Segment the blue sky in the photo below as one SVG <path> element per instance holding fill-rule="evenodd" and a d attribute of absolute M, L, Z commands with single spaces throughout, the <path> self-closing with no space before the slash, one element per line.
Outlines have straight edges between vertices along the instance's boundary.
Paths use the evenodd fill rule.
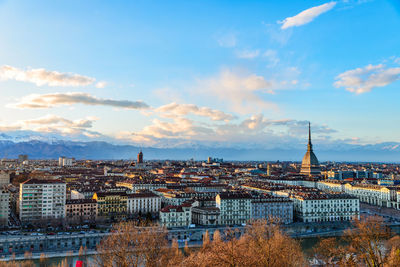
<path fill-rule="evenodd" d="M 28 130 L 44 134 L 56 134 L 72 140 L 106 140 L 143 145 L 167 147 L 197 144 L 227 146 L 284 146 L 305 142 L 307 120 L 312 122 L 315 142 L 322 144 L 348 143 L 357 144 L 369 144 L 392 141 L 399 142 L 400 56 L 400 1 L 371 0 L 345 1 L 291 1 L 287 3 L 280 1 L 6 1 L 0 1 L 0 129 L 3 133 Z"/>

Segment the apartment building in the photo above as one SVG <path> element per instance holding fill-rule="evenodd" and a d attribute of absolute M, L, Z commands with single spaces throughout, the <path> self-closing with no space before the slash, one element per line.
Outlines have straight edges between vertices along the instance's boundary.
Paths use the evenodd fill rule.
<path fill-rule="evenodd" d="M 98 192 L 93 194 L 93 199 L 97 200 L 98 214 L 98 218 L 108 219 L 112 219 L 110 220 L 125 218 L 127 214 L 127 207 L 128 197 L 125 192 Z"/>
<path fill-rule="evenodd" d="M 345 183 L 341 181 L 335 180 L 323 180 L 325 181 L 320 181 L 316 183 L 316 188 L 323 191 L 334 192 L 344 192 L 345 190 Z"/>
<path fill-rule="evenodd" d="M 96 221 L 97 215 L 97 201 L 94 199 L 68 199 L 70 200 L 66 200 L 65 211 L 66 217 L 68 221 L 78 223 L 88 222 L 92 222 Z"/>
<path fill-rule="evenodd" d="M 377 185 L 364 184 L 358 183 L 360 184 L 345 184 L 345 193 L 357 197 L 362 202 L 383 207 L 397 207 L 397 192 L 398 188 L 392 187 L 388 187 Z"/>
<path fill-rule="evenodd" d="M 20 220 L 24 223 L 31 221 L 54 218 L 57 219 L 65 217 L 66 187 L 66 184 L 60 180 L 40 179 L 30 179 L 20 184 L 19 207 L 19 212 Z"/>
<path fill-rule="evenodd" d="M 293 206 L 293 202 L 287 198 L 269 196 L 265 196 L 255 197 L 251 202 L 251 219 L 257 220 L 260 219 L 272 219 L 284 224 L 288 224 L 293 222 L 293 212 L 294 208 Z"/>
<path fill-rule="evenodd" d="M 0 227 L 4 227 L 8 226 L 9 217 L 10 209 L 10 193 L 8 190 L 4 188 L 5 189 L 0 189 Z"/>
<path fill-rule="evenodd" d="M 166 183 L 164 182 L 147 182 L 149 183 L 143 182 L 139 182 L 135 180 L 131 179 L 127 179 L 129 180 L 121 181 L 116 183 L 116 186 L 128 188 L 131 192 L 135 192 L 141 190 L 151 190 L 149 191 L 155 190 L 159 188 L 164 188 L 166 187 Z"/>
<path fill-rule="evenodd" d="M 219 208 L 215 207 L 193 207 L 192 210 L 192 223 L 197 225 L 206 226 L 215 226 L 220 224 L 219 222 L 220 212 Z"/>
<path fill-rule="evenodd" d="M 359 198 L 345 194 L 331 194 L 319 192 L 293 192 L 288 195 L 294 204 L 294 213 L 297 220 L 304 222 L 313 222 L 336 221 L 349 221 L 355 219 L 359 219 L 360 209 Z"/>
<path fill-rule="evenodd" d="M 251 205 L 252 197 L 249 193 L 245 192 L 222 192 L 216 196 L 216 205 L 220 210 L 220 225 L 239 225 L 247 222 L 251 217 Z"/>
<path fill-rule="evenodd" d="M 183 203 L 182 205 L 176 206 L 167 206 L 161 209 L 159 214 L 160 218 L 160 224 L 168 228 L 181 227 L 188 227 L 191 223 L 192 225 L 192 203 Z"/>
<path fill-rule="evenodd" d="M 133 214 L 137 214 L 139 213 L 144 214 L 149 213 L 153 214 L 159 212 L 161 208 L 161 197 L 154 193 L 150 191 L 147 191 L 143 192 L 139 192 L 131 194 L 128 194 L 127 203 L 127 209 L 128 213 Z"/>

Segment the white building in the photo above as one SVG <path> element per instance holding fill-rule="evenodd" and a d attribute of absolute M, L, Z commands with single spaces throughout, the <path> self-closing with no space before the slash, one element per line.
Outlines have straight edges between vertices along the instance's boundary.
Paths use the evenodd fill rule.
<path fill-rule="evenodd" d="M 252 197 L 249 193 L 245 192 L 222 192 L 216 196 L 216 205 L 220 210 L 220 225 L 239 225 L 247 222 L 251 217 L 251 203 Z"/>
<path fill-rule="evenodd" d="M 295 217 L 302 222 L 313 222 L 336 221 L 349 221 L 355 219 L 359 219 L 360 204 L 358 198 L 345 194 L 330 194 L 318 192 L 292 192 L 289 196 L 294 203 L 294 207 Z"/>
<path fill-rule="evenodd" d="M 6 189 L 1 189 L 0 192 L 0 227 L 4 227 L 8 226 L 8 223 L 10 210 L 9 205 L 10 207 L 10 194 L 8 190 Z"/>
<path fill-rule="evenodd" d="M 152 192 L 148 191 L 150 192 L 142 192 L 130 194 L 128 194 L 128 203 L 127 201 L 128 209 L 128 213 L 132 214 L 136 214 L 140 213 L 143 214 L 150 213 L 154 214 L 159 212 L 161 208 L 161 197 L 160 197 Z"/>
<path fill-rule="evenodd" d="M 345 184 L 345 191 L 346 193 L 356 197 L 362 202 L 374 205 L 385 207 L 397 207 L 397 189 L 395 188 L 387 187 L 378 185 L 360 184 Z"/>
<path fill-rule="evenodd" d="M 345 183 L 340 181 L 334 180 L 323 180 L 325 181 L 320 181 L 316 183 L 316 188 L 323 191 L 334 192 L 345 192 Z"/>
<path fill-rule="evenodd" d="M 74 161 L 74 158 L 59 157 L 59 166 L 63 167 L 66 166 L 72 166 Z"/>
<path fill-rule="evenodd" d="M 133 192 L 135 192 L 141 190 L 148 190 L 152 191 L 160 188 L 164 188 L 166 187 L 166 183 L 164 182 L 160 182 L 144 183 L 136 182 L 138 181 L 131 179 L 130 181 L 128 178 L 128 180 L 117 182 L 116 185 L 118 187 L 125 187 L 129 189 Z"/>
<path fill-rule="evenodd" d="M 161 209 L 159 213 L 161 226 L 162 225 L 168 228 L 179 227 L 188 227 L 191 223 L 192 225 L 192 204 L 193 206 L 198 205 L 195 203 L 185 203 L 179 206 L 168 206 Z"/>
<path fill-rule="evenodd" d="M 43 219 L 54 218 L 61 218 L 65 217 L 66 188 L 66 184 L 59 180 L 47 180 L 31 179 L 20 184 L 19 207 L 19 214 L 21 222 L 26 222 Z"/>

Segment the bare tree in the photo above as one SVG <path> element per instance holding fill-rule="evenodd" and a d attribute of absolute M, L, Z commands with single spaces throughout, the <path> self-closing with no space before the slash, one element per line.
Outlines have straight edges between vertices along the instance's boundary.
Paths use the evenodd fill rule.
<path fill-rule="evenodd" d="M 272 224 L 265 220 L 252 222 L 246 229 L 246 233 L 239 238 L 240 233 L 236 230 L 227 230 L 222 236 L 217 230 L 214 234 L 213 242 L 208 241 L 208 234 L 203 235 L 206 243 L 197 253 L 193 253 L 185 259 L 184 266 L 221 266 L 225 267 L 248 266 L 264 266 L 268 267 L 283 266 L 304 266 L 306 265 L 299 243 L 286 235 L 281 231 L 278 225 Z"/>
<path fill-rule="evenodd" d="M 193 253 L 185 259 L 184 266 L 196 266 L 200 267 L 217 266 L 225 267 L 227 266 L 231 267 L 248 266 L 245 261 L 246 257 L 244 253 L 245 253 L 246 249 L 246 245 L 243 241 L 243 239 L 236 238 L 237 231 L 233 230 L 229 230 L 225 232 L 225 242 L 220 239 L 215 239 L 208 245 L 203 246 L 197 253 Z"/>
<path fill-rule="evenodd" d="M 316 259 L 325 266 L 344 266 L 348 267 L 357 266 L 381 267 L 392 266 L 400 266 L 395 264 L 400 261 L 398 256 L 400 252 L 400 239 L 396 238 L 389 239 L 391 235 L 390 229 L 385 225 L 382 217 L 368 217 L 354 222 L 354 228 L 346 230 L 342 239 L 339 240 L 334 238 L 322 239 L 314 249 Z"/>
<path fill-rule="evenodd" d="M 350 229 L 346 230 L 344 239 L 350 245 L 346 248 L 351 256 L 354 256 L 357 263 L 375 267 L 384 266 L 386 259 L 386 250 L 385 243 L 391 236 L 390 230 L 384 223 L 383 218 L 374 216 L 365 218 L 362 220 L 356 220 L 354 223 L 355 229 Z"/>
<path fill-rule="evenodd" d="M 101 241 L 97 248 L 98 255 L 95 257 L 95 261 L 98 266 L 117 266 L 126 267 L 130 266 L 134 267 L 139 266 L 149 266 L 153 267 L 158 266 L 164 266 L 169 261 L 171 256 L 170 249 L 168 246 L 167 235 L 165 228 L 153 225 L 154 226 L 139 226 L 131 222 L 122 222 L 115 226 L 111 234 Z"/>
<path fill-rule="evenodd" d="M 281 231 L 280 227 L 272 220 L 257 220 L 259 221 L 254 221 L 246 228 L 246 232 L 242 238 L 244 239 L 244 243 L 248 245 L 247 251 L 248 249 L 247 259 L 251 266 L 263 266 L 267 267 L 278 266 L 305 266 L 306 264 L 299 242 L 293 239 Z"/>

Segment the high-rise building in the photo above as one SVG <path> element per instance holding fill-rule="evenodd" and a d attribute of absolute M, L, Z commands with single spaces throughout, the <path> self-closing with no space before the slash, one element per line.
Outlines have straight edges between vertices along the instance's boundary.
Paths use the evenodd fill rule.
<path fill-rule="evenodd" d="M 143 155 L 142 151 L 140 151 L 137 156 L 137 162 L 138 164 L 142 164 L 143 162 Z"/>
<path fill-rule="evenodd" d="M 19 207 L 19 214 L 21 222 L 27 222 L 36 220 L 54 218 L 56 219 L 65 217 L 66 188 L 66 184 L 60 180 L 49 180 L 30 179 L 20 184 Z"/>
<path fill-rule="evenodd" d="M 10 207 L 10 192 L 5 188 L 0 188 L 0 225 L 1 227 L 5 227 L 8 226 L 9 216 L 10 210 L 9 205 Z"/>
<path fill-rule="evenodd" d="M 307 148 L 307 151 L 303 158 L 300 173 L 306 175 L 310 176 L 315 175 L 319 175 L 320 173 L 320 166 L 317 158 L 313 151 L 312 147 L 311 136 L 311 131 L 310 122 L 309 124 L 309 136 Z"/>
<path fill-rule="evenodd" d="M 59 157 L 59 166 L 63 166 L 61 167 L 68 166 L 72 166 L 74 161 L 74 158 Z"/>

